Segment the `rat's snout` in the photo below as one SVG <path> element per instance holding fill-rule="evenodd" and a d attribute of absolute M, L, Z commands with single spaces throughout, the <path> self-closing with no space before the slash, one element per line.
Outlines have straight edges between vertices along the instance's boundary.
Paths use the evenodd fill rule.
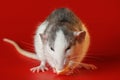
<path fill-rule="evenodd" d="M 64 69 L 63 67 L 60 67 L 55 69 L 57 74 L 61 73 Z"/>
<path fill-rule="evenodd" d="M 59 60 L 56 65 L 56 66 L 55 70 L 56 68 L 56 73 L 58 73 L 58 74 L 63 71 L 66 65 L 66 59 L 64 59 L 62 60 L 61 61 Z"/>

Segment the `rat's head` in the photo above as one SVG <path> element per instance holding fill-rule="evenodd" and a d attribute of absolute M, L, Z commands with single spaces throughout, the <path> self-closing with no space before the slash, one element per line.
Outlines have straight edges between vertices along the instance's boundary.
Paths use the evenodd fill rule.
<path fill-rule="evenodd" d="M 46 43 L 46 50 L 48 51 L 48 55 L 50 55 L 50 57 L 51 57 L 53 61 L 52 62 L 54 65 L 54 67 L 57 73 L 59 73 L 61 71 L 68 65 L 69 61 L 69 57 L 71 54 L 73 50 L 73 48 L 72 48 L 76 43 L 76 41 L 81 39 L 82 40 L 85 36 L 85 31 L 77 31 L 79 32 L 69 30 L 66 26 L 55 26 L 57 27 L 52 27 L 48 35 L 42 35 L 42 36 L 44 39 Z"/>

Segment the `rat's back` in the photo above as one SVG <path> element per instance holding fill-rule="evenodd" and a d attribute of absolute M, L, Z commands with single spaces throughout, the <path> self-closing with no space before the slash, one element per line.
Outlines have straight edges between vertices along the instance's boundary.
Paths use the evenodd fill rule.
<path fill-rule="evenodd" d="M 75 24 L 79 22 L 79 20 L 76 16 L 70 9 L 66 8 L 60 8 L 55 10 L 48 16 L 47 21 L 54 23 L 53 22 L 58 23 L 62 22 L 60 23 L 64 22 L 67 22 L 71 24 Z"/>

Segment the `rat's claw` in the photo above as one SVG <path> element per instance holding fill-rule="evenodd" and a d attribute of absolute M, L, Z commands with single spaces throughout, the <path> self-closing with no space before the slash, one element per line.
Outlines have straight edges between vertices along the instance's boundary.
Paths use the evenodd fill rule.
<path fill-rule="evenodd" d="M 40 68 L 36 69 L 36 72 L 39 73 L 40 69 L 38 69 Z"/>
<path fill-rule="evenodd" d="M 33 68 L 29 69 L 34 73 L 37 69 L 37 67 L 35 67 Z"/>
<path fill-rule="evenodd" d="M 34 67 L 29 70 L 32 71 L 34 74 L 35 71 L 39 72 L 39 66 L 35 67 Z"/>
<path fill-rule="evenodd" d="M 53 72 L 56 73 L 56 69 L 54 68 L 53 67 Z"/>
<path fill-rule="evenodd" d="M 30 71 L 35 72 L 39 72 L 40 71 L 44 72 L 48 70 L 48 68 L 43 65 L 39 65 L 41 66 L 34 67 L 30 69 Z"/>
<path fill-rule="evenodd" d="M 90 66 L 92 70 L 94 70 L 98 68 L 94 65 L 90 64 L 89 66 Z"/>
<path fill-rule="evenodd" d="M 41 71 L 44 72 L 44 70 L 45 69 L 41 68 Z"/>
<path fill-rule="evenodd" d="M 48 71 L 48 69 L 49 68 L 45 67 L 45 70 Z"/>

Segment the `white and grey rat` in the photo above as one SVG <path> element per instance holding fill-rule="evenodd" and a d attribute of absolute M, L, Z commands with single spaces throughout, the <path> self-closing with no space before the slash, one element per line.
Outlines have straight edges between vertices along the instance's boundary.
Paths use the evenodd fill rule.
<path fill-rule="evenodd" d="M 38 26 L 38 28 L 34 37 L 34 40 L 35 54 L 31 52 L 24 50 L 18 46 L 18 44 L 12 40 L 5 38 L 4 37 L 4 41 L 9 43 L 13 45 L 17 50 L 19 53 L 30 58 L 40 60 L 41 62 L 39 66 L 30 69 L 34 72 L 36 71 L 38 72 L 41 71 L 43 72 L 49 69 L 46 67 L 46 63 L 48 63 L 53 69 L 55 73 L 59 74 L 63 73 L 66 74 L 72 71 L 76 68 L 80 66 L 81 67 L 89 68 L 93 69 L 97 68 L 94 65 L 82 63 L 82 61 L 85 56 L 89 46 L 90 42 L 90 37 L 87 29 L 84 25 L 79 19 L 72 11 L 67 8 L 60 8 L 55 10 L 54 10 L 40 26 Z"/>

